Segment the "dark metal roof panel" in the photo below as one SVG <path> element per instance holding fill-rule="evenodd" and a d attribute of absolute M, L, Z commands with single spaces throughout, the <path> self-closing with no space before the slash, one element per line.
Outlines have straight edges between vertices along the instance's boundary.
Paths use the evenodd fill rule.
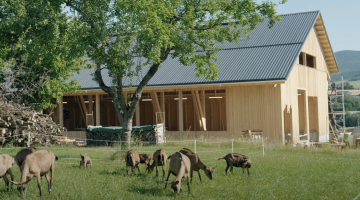
<path fill-rule="evenodd" d="M 163 63 L 156 74 L 149 82 L 147 86 L 185 85 L 196 84 L 222 83 L 279 80 L 286 80 L 301 50 L 303 45 L 319 14 L 319 10 L 313 12 L 308 12 L 282 15 L 282 21 L 276 23 L 274 27 L 269 30 L 267 21 L 260 23 L 256 29 L 251 34 L 251 41 L 243 40 L 239 42 L 240 46 L 235 43 L 221 43 L 217 45 L 224 49 L 216 54 L 219 56 L 218 66 L 220 73 L 219 78 L 213 81 L 204 78 L 201 80 L 196 77 L 195 66 L 184 66 L 180 63 L 178 58 L 172 59 L 170 55 L 167 60 Z M 92 80 L 91 74 L 95 69 L 84 69 L 70 80 L 77 79 L 84 89 L 99 89 L 98 84 Z M 149 69 L 148 67 L 143 67 L 140 77 L 135 77 L 131 80 L 126 78 L 123 85 L 131 86 L 136 86 Z M 106 85 L 111 85 L 111 81 L 105 69 L 102 72 Z"/>

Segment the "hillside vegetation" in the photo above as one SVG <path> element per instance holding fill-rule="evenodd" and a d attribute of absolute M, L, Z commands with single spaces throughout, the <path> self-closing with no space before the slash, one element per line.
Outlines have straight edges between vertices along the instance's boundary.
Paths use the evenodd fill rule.
<path fill-rule="evenodd" d="M 335 52 L 335 55 L 340 72 L 339 74 L 331 75 L 332 82 L 333 81 L 340 81 L 342 75 L 344 78 L 344 80 L 346 80 L 356 87 L 357 85 L 351 83 L 360 80 L 360 51 L 354 51 L 346 50 L 344 51 Z"/>

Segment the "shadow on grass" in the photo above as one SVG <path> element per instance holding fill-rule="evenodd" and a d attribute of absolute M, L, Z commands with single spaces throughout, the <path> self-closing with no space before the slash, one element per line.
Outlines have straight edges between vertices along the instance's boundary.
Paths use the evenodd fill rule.
<path fill-rule="evenodd" d="M 163 187 L 159 187 L 155 186 L 148 188 L 136 185 L 131 185 L 129 189 L 130 192 L 137 193 L 143 195 L 150 195 L 162 197 L 166 196 L 169 197 L 174 197 L 175 195 L 175 194 L 171 188 L 169 187 L 166 189 L 165 190 L 163 185 Z"/>

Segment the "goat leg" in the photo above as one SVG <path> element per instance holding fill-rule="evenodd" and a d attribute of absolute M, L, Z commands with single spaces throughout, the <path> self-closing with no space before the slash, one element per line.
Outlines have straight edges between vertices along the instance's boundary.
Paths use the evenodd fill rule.
<path fill-rule="evenodd" d="M 165 175 L 166 165 L 164 165 L 162 166 L 163 172 L 163 177 L 165 177 Z"/>
<path fill-rule="evenodd" d="M 170 173 L 170 169 L 168 172 L 167 180 L 166 178 L 165 185 L 165 189 L 166 189 L 168 178 L 169 180 Z"/>
<path fill-rule="evenodd" d="M 229 166 L 228 164 L 225 170 L 227 176 L 227 172 L 229 168 Z"/>
<path fill-rule="evenodd" d="M 14 176 L 11 170 L 11 169 L 10 167 L 7 171 L 8 174 L 10 174 L 11 180 L 12 181 L 14 181 Z M 11 190 L 13 188 L 13 184 L 11 181 Z"/>
<path fill-rule="evenodd" d="M 51 190 L 51 182 L 48 172 L 45 176 L 48 183 L 48 191 L 50 194 Z"/>
<path fill-rule="evenodd" d="M 6 175 L 6 172 L 2 178 L 4 179 L 4 180 L 7 187 L 7 191 L 9 191 L 9 181 Z M 0 176 L 0 178 L 1 178 L 1 177 Z"/>
<path fill-rule="evenodd" d="M 192 183 L 193 174 L 193 170 L 191 169 L 190 175 L 191 173 L 191 178 L 190 183 Z"/>
<path fill-rule="evenodd" d="M 41 179 L 40 174 L 37 174 L 36 176 L 38 184 L 38 187 L 40 192 L 40 196 L 43 196 L 41 185 Z"/>
<path fill-rule="evenodd" d="M 158 166 L 156 164 L 156 176 L 158 176 Z"/>
<path fill-rule="evenodd" d="M 247 170 L 249 176 L 250 178 L 250 172 L 248 167 Z"/>
<path fill-rule="evenodd" d="M 200 180 L 201 181 L 202 181 L 201 176 L 200 169 L 198 172 L 197 170 Z"/>
<path fill-rule="evenodd" d="M 187 176 L 187 181 L 188 191 L 190 194 L 190 187 L 189 176 Z"/>

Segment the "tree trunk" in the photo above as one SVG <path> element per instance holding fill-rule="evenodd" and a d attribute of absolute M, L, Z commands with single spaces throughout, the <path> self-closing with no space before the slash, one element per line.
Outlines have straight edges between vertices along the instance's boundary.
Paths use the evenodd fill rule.
<path fill-rule="evenodd" d="M 131 146 L 131 140 L 132 124 L 132 118 L 127 118 L 129 117 L 125 116 L 122 119 L 123 133 L 121 139 L 123 148 L 124 147 L 125 147 L 127 146 L 129 150 Z"/>

